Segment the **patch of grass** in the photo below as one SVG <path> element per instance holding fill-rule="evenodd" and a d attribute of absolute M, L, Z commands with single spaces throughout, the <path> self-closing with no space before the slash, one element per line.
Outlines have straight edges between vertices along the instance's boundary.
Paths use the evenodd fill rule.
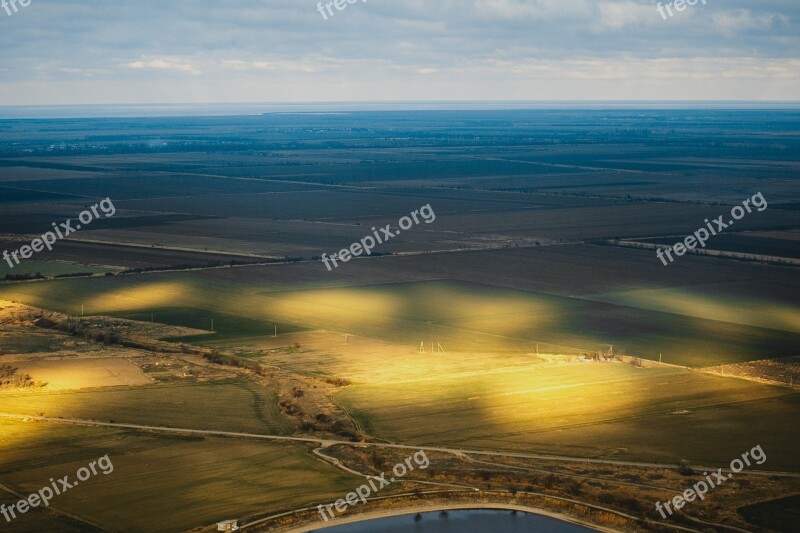
<path fill-rule="evenodd" d="M 48 484 L 48 479 L 71 475 L 91 461 L 108 454 L 115 468 L 110 474 L 94 476 L 57 498 L 58 508 L 101 524 L 106 528 L 126 532 L 150 531 L 157 532 L 185 531 L 202 524 L 212 524 L 219 520 L 272 510 L 287 510 L 319 501 L 333 501 L 358 485 L 359 479 L 313 457 L 305 446 L 232 439 L 204 438 L 187 438 L 109 429 L 37 424 L 34 432 L 30 423 L 0 421 L 0 455 L 2 459 L 3 482 L 15 486 L 20 492 L 30 493 Z M 58 530 L 56 517 L 46 515 L 41 518 L 39 531 Z"/>
<path fill-rule="evenodd" d="M 275 280 L 264 281 L 265 271 L 256 267 L 244 269 L 64 280 L 0 286 L 0 296 L 72 314 L 80 313 L 80 304 L 85 301 L 87 314 L 104 314 L 149 321 L 152 317 L 159 322 L 209 330 L 213 318 L 215 334 L 189 337 L 177 340 L 208 345 L 221 341 L 271 335 L 276 324 L 281 335 L 306 329 L 321 329 L 349 333 L 400 344 L 417 344 L 421 340 L 440 342 L 447 351 L 525 353 L 538 343 L 544 352 L 581 354 L 612 345 L 626 354 L 655 360 L 661 352 L 666 363 L 705 366 L 796 354 L 800 333 L 786 329 L 769 329 L 754 323 L 744 323 L 736 317 L 756 303 L 748 297 L 739 298 L 736 313 L 726 315 L 720 311 L 728 299 L 675 300 L 669 309 L 649 309 L 639 301 L 604 302 L 589 300 L 603 297 L 589 295 L 575 297 L 493 287 L 476 283 L 452 282 L 421 282 L 280 291 Z M 697 316 L 700 304 L 710 306 L 710 315 Z M 781 317 L 779 306 L 763 308 Z M 793 314 L 781 320 L 797 321 Z M 312 268 L 307 265 L 297 265 L 298 270 Z M 279 266 L 269 271 L 283 272 Z"/>
<path fill-rule="evenodd" d="M 131 320 L 148 321 L 153 320 L 159 323 L 196 329 L 210 330 L 213 319 L 214 332 L 206 335 L 198 335 L 170 338 L 164 340 L 202 345 L 215 342 L 268 334 L 273 332 L 276 325 L 282 333 L 302 331 L 306 328 L 297 326 L 235 315 L 203 308 L 175 307 L 159 308 L 147 311 L 112 313 L 112 316 Z"/>
<path fill-rule="evenodd" d="M 792 469 L 800 464 L 787 439 L 785 413 L 797 413 L 797 397 L 788 390 L 743 381 L 715 377 L 686 370 L 665 368 L 647 369 L 612 363 L 545 367 L 541 365 L 505 366 L 501 356 L 484 356 L 484 367 L 471 370 L 455 356 L 439 356 L 434 360 L 425 354 L 409 354 L 403 363 L 372 379 L 362 373 L 362 380 L 336 394 L 336 399 L 369 433 L 400 443 L 573 455 L 592 455 L 612 450 L 625 450 L 617 457 L 677 464 L 684 456 L 696 464 L 714 464 L 722 457 L 734 457 L 752 446 L 753 432 L 742 433 L 740 427 L 756 428 L 760 444 L 772 451 L 770 469 Z M 678 416 L 671 414 L 677 408 L 689 409 L 690 413 Z M 796 438 L 800 430 L 789 429 Z"/>
<path fill-rule="evenodd" d="M 132 387 L 112 387 L 99 390 L 64 391 L 28 393 L 1 393 L 0 398 L 4 412 L 29 415 L 44 414 L 49 417 L 77 418 L 124 423 L 199 429 L 261 433 L 285 433 L 290 426 L 280 414 L 276 404 L 267 408 L 261 406 L 260 412 L 256 412 L 257 401 L 241 380 L 201 384 L 167 384 Z M 277 398 L 264 391 L 265 398 L 271 402 Z"/>
<path fill-rule="evenodd" d="M 739 513 L 750 523 L 765 528 L 776 531 L 785 532 L 796 531 L 797 525 L 800 524 L 800 496 L 793 496 L 791 497 L 769 501 L 745 507 L 739 509 Z"/>
<path fill-rule="evenodd" d="M 0 261 L 0 282 L 7 275 L 20 275 L 29 274 L 34 275 L 38 273 L 45 277 L 51 277 L 71 275 L 82 273 L 90 274 L 112 272 L 116 270 L 102 267 L 58 261 L 49 261 L 33 259 L 29 259 L 23 261 L 12 269 L 8 265 L 6 261 Z"/>

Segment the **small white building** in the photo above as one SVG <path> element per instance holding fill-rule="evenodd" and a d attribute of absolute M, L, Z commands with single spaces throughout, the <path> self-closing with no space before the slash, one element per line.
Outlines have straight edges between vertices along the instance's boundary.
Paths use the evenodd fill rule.
<path fill-rule="evenodd" d="M 225 520 L 217 523 L 217 531 L 222 532 L 237 531 L 239 528 L 238 524 L 238 520 Z"/>

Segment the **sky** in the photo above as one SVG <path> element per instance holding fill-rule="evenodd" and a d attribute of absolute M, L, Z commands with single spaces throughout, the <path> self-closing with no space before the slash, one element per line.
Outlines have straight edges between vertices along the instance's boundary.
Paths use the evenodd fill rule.
<path fill-rule="evenodd" d="M 340 11 L 331 5 L 332 15 L 315 0 L 30 0 L 24 8 L 17 0 L 17 11 L 0 9 L 0 105 L 29 105 L 183 103 L 434 101 L 641 100 L 800 100 L 800 2 L 796 0 L 706 0 L 662 16 L 652 0 L 357 0 Z"/>

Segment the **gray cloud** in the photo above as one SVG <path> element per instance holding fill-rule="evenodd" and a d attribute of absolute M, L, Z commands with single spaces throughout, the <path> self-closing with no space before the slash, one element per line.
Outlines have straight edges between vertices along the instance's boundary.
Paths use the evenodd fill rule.
<path fill-rule="evenodd" d="M 794 99 L 800 92 L 800 5 L 794 0 L 706 0 L 664 21 L 653 0 L 360 0 L 324 21 L 315 1 L 309 0 L 34 0 L 9 18 L 0 8 L 0 93 L 4 104 L 163 102 L 521 99 Z"/>

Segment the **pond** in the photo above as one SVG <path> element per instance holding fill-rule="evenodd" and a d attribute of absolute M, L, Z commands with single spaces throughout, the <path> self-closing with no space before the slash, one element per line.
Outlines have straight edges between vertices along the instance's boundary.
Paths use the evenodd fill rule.
<path fill-rule="evenodd" d="M 542 515 L 504 510 L 454 510 L 445 512 L 430 512 L 401 515 L 346 524 L 315 530 L 321 533 L 494 533 L 536 532 L 541 533 L 587 533 L 595 531 L 589 528 Z"/>

